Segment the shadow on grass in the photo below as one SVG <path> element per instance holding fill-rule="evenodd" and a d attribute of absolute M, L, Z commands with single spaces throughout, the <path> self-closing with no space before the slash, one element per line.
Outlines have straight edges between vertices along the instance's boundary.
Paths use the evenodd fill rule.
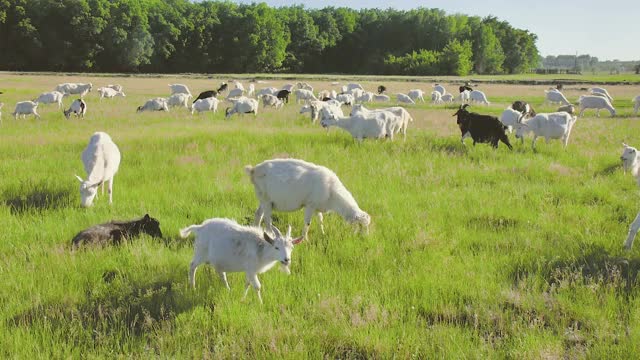
<path fill-rule="evenodd" d="M 612 256 L 602 245 L 587 245 L 578 254 L 558 259 L 549 260 L 542 263 L 523 265 L 517 266 L 511 273 L 511 278 L 516 284 L 528 277 L 538 274 L 549 284 L 558 286 L 565 285 L 569 286 L 595 284 L 611 287 L 618 293 L 628 295 L 633 291 L 640 271 L 640 258 L 636 257 Z"/>
<path fill-rule="evenodd" d="M 620 163 L 616 163 L 610 165 L 605 168 L 595 172 L 594 176 L 596 177 L 600 177 L 609 176 L 622 167 Z"/>
<path fill-rule="evenodd" d="M 94 296 L 89 292 L 85 301 L 77 304 L 55 303 L 36 306 L 8 320 L 7 325 L 17 327 L 31 327 L 35 325 L 50 326 L 61 333 L 76 333 L 75 328 L 85 329 L 87 333 L 82 336 L 91 334 L 94 341 L 101 337 L 122 336 L 141 336 L 171 323 L 177 315 L 192 308 L 194 304 L 173 289 L 174 283 L 169 280 L 161 280 L 142 285 L 134 285 L 114 286 L 113 293 L 105 296 Z M 123 275 L 115 271 L 104 271 L 103 280 L 113 285 L 115 280 Z M 68 339 L 73 343 L 79 339 Z"/>
<path fill-rule="evenodd" d="M 67 189 L 53 189 L 49 188 L 45 185 L 38 185 L 25 194 L 20 193 L 22 189 L 18 191 L 6 191 L 3 195 L 3 203 L 10 208 L 10 212 L 14 215 L 20 215 L 32 210 L 41 211 L 55 209 L 65 207 L 70 205 L 72 196 L 71 192 Z"/>

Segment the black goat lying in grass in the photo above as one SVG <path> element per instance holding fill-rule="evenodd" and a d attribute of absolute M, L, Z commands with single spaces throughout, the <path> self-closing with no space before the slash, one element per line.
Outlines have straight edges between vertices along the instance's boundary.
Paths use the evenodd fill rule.
<path fill-rule="evenodd" d="M 509 149 L 513 149 L 505 132 L 507 127 L 503 125 L 497 117 L 468 112 L 466 109 L 470 104 L 463 104 L 453 116 L 457 116 L 457 123 L 461 131 L 461 141 L 464 145 L 464 140 L 467 136 L 471 136 L 473 140 L 473 146 L 477 143 L 490 143 L 494 148 L 498 148 L 498 141 L 501 141 L 508 146 Z"/>
<path fill-rule="evenodd" d="M 82 245 L 97 245 L 118 244 L 123 241 L 137 237 L 142 233 L 146 233 L 152 237 L 157 238 L 162 237 L 159 221 L 146 214 L 140 219 L 129 221 L 112 221 L 107 223 L 96 225 L 82 231 L 75 236 L 72 241 L 72 248 L 75 249 Z"/>

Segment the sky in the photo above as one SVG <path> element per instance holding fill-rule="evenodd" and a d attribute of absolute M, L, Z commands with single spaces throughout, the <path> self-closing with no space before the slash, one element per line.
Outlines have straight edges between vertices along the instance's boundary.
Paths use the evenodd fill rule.
<path fill-rule="evenodd" d="M 439 0 L 429 1 L 395 0 L 376 1 L 368 0 L 296 0 L 292 1 L 280 0 L 238 0 L 242 3 L 264 2 L 271 6 L 289 6 L 295 4 L 302 4 L 308 8 L 336 7 L 365 8 L 390 8 L 406 10 L 418 7 L 435 8 L 443 9 L 447 14 L 459 13 L 484 17 L 490 15 L 509 22 L 513 27 L 528 30 L 538 36 L 537 46 L 542 56 L 566 54 L 566 55 L 587 54 L 597 57 L 601 60 L 640 60 L 640 0 L 531 0 L 527 1 L 489 0 Z"/>

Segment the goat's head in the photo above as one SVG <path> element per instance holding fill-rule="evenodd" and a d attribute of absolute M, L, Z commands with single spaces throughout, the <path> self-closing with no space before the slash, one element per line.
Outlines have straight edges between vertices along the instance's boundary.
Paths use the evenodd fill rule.
<path fill-rule="evenodd" d="M 273 260 L 281 263 L 282 268 L 285 272 L 290 273 L 289 268 L 291 261 L 291 256 L 294 245 L 298 244 L 303 240 L 303 236 L 293 239 L 291 237 L 291 226 L 288 226 L 287 234 L 283 236 L 278 228 L 272 225 L 271 229 L 274 235 L 273 239 L 267 232 L 263 232 L 263 239 L 271 246 L 267 246 L 266 250 L 268 254 Z"/>
<path fill-rule="evenodd" d="M 460 119 L 460 115 L 468 114 L 468 111 L 465 109 L 471 105 L 467 104 L 463 104 L 465 105 L 461 105 L 457 111 L 451 116 L 458 116 Z"/>
<path fill-rule="evenodd" d="M 231 113 L 231 110 L 233 110 L 229 107 L 228 106 L 225 110 L 225 117 L 229 117 Z"/>
<path fill-rule="evenodd" d="M 160 224 L 158 220 L 149 216 L 149 214 L 145 214 L 141 221 L 141 229 L 146 233 L 152 237 L 157 238 L 162 238 L 162 233 L 160 228 Z"/>
<path fill-rule="evenodd" d="M 72 111 L 73 110 L 69 109 L 67 110 L 63 110 L 63 113 L 66 119 L 69 119 L 70 115 Z"/>
<path fill-rule="evenodd" d="M 92 206 L 93 201 L 97 194 L 98 188 L 101 183 L 100 182 L 96 183 L 91 183 L 88 181 L 84 180 L 76 174 L 76 179 L 80 182 L 80 186 L 81 204 L 82 207 L 88 207 Z"/>
<path fill-rule="evenodd" d="M 625 171 L 632 167 L 636 161 L 638 154 L 638 152 L 636 148 L 630 146 L 625 143 L 623 143 L 623 152 L 620 158 L 623 164 L 624 171 Z"/>

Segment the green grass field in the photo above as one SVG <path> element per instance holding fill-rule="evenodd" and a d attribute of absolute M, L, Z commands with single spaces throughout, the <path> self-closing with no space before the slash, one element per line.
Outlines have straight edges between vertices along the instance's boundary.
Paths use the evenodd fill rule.
<path fill-rule="evenodd" d="M 423 104 L 407 107 L 416 121 L 409 125 L 408 140 L 354 142 L 348 134 L 333 128 L 328 134 L 291 103 L 281 111 L 262 109 L 258 116 L 224 118 L 224 103 L 217 114 L 190 115 L 187 110 L 174 108 L 170 113 L 135 113 L 136 107 L 151 97 L 168 95 L 167 83 L 184 82 L 196 93 L 216 87 L 219 81 L 205 79 L 33 76 L 2 73 L 0 101 L 5 103 L 0 131 L 0 221 L 3 230 L 0 245 L 0 355 L 4 358 L 329 358 L 352 359 L 375 358 L 637 358 L 640 353 L 640 299 L 638 285 L 640 243 L 627 253 L 621 248 L 630 224 L 640 209 L 636 181 L 620 167 L 621 141 L 639 146 L 640 118 L 632 116 L 631 98 L 640 94 L 640 87 L 618 85 L 609 87 L 620 117 L 612 118 L 604 111 L 598 119 L 591 111 L 578 120 L 566 151 L 559 141 L 538 141 L 536 152 L 511 137 L 514 148 L 462 145 L 451 106 Z M 211 268 L 202 265 L 195 290 L 188 288 L 187 275 L 193 239 L 179 239 L 178 229 L 214 217 L 229 217 L 248 225 L 258 204 L 243 165 L 288 155 L 332 168 L 373 220 L 369 236 L 358 234 L 336 214 L 325 215 L 325 236 L 314 217 L 309 239 L 294 249 L 290 276 L 275 269 L 261 275 L 264 305 L 260 305 L 254 291 L 242 302 L 244 274 L 229 274 L 229 293 Z M 85 177 L 80 155 L 94 131 L 107 131 L 122 151 L 122 162 L 114 184 L 114 204 L 109 206 L 106 196 L 99 196 L 91 209 L 81 209 L 76 173 Z M 66 120 L 53 104 L 38 108 L 43 120 L 11 118 L 15 102 L 30 99 L 64 81 L 92 81 L 95 87 L 121 82 L 128 97 L 99 101 L 96 92 L 89 93 L 87 118 Z M 160 220 L 164 239 L 143 237 L 120 246 L 71 251 L 70 240 L 81 229 L 114 219 L 132 219 L 148 213 Z M 526 99 L 541 113 L 554 108 L 541 106 L 544 86 L 483 85 L 493 105 L 473 110 L 497 115 L 513 100 Z M 276 214 L 275 222 L 281 229 L 291 224 L 296 236 L 303 228 L 303 211 Z M 386 80 L 390 94 L 418 87 L 430 91 L 431 84 Z M 573 102 L 582 90 L 570 87 L 565 91 Z M 316 89 L 329 88 L 329 80 L 312 82 Z M 271 80 L 262 86 L 281 86 L 285 80 Z M 366 88 L 374 89 L 379 82 L 363 82 Z"/>

